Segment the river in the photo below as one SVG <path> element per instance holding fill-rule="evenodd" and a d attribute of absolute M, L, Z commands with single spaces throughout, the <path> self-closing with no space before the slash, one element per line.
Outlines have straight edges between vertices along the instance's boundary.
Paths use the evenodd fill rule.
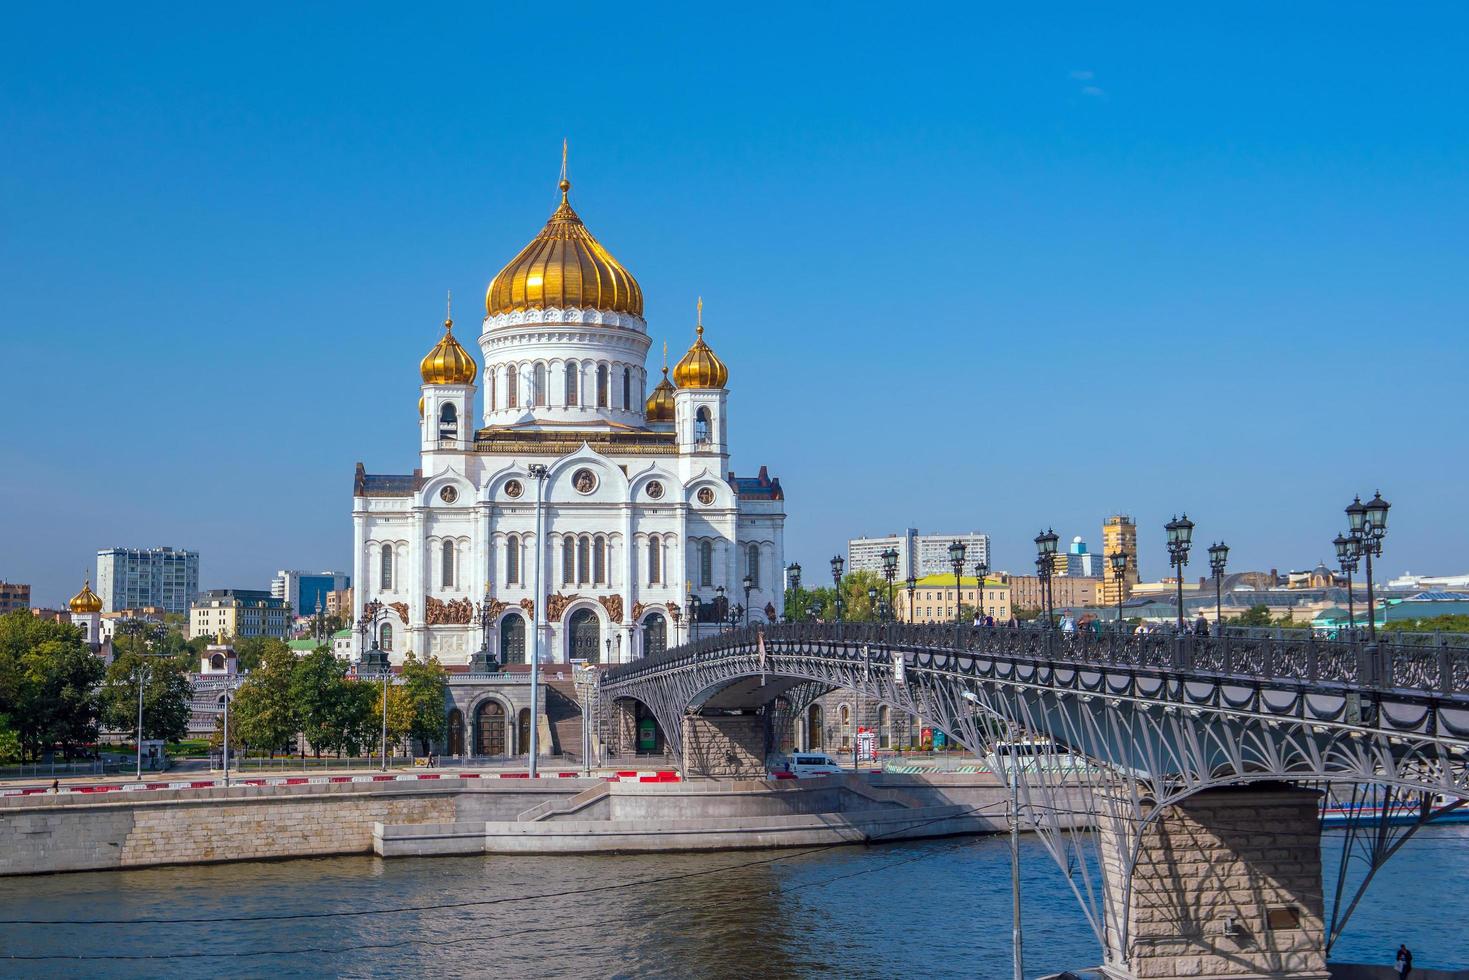
<path fill-rule="evenodd" d="M 5 975 L 43 977 L 389 977 L 935 977 L 1008 978 L 1011 968 L 1008 839 L 989 837 L 829 849 L 662 856 L 490 857 L 391 860 L 351 857 L 0 879 L 0 919 L 59 919 L 72 925 L 0 925 L 0 961 L 8 957 L 143 957 L 132 959 L 7 959 Z M 1469 903 L 1463 886 L 1469 869 L 1469 825 L 1432 828 L 1417 835 L 1379 874 L 1333 957 L 1342 961 L 1389 962 L 1398 941 L 1408 942 L 1421 966 L 1469 968 Z M 1022 845 L 1026 973 L 1028 977 L 1097 963 L 1097 947 L 1064 878 L 1036 840 L 1027 836 Z M 156 924 L 74 924 L 83 919 L 163 919 Z M 325 915 L 406 906 L 387 915 Z M 249 917 L 297 914 L 308 917 L 260 921 Z M 1329 869 L 1338 845 L 1326 844 Z"/>

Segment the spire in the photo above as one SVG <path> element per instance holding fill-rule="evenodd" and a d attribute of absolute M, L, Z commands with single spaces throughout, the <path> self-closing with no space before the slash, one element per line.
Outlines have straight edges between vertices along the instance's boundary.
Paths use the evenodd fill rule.
<path fill-rule="evenodd" d="M 452 290 L 446 290 L 446 316 L 445 324 L 446 331 L 452 327 Z"/>
<path fill-rule="evenodd" d="M 702 296 L 699 296 L 696 305 L 696 332 L 697 336 L 702 336 L 703 329 L 702 324 L 702 306 L 703 308 Z"/>
<path fill-rule="evenodd" d="M 564 137 L 563 142 L 561 168 L 560 173 L 559 188 L 562 194 L 562 204 L 568 203 L 567 198 L 570 187 L 570 183 L 567 174 L 568 141 Z"/>
<path fill-rule="evenodd" d="M 666 339 L 662 345 L 662 367 L 663 373 L 666 377 L 668 370 L 668 360 L 667 355 L 668 347 Z"/>

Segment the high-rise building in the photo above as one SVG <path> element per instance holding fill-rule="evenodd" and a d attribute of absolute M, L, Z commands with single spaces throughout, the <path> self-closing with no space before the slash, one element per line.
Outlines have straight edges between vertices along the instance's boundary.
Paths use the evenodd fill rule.
<path fill-rule="evenodd" d="M 191 604 L 198 596 L 199 556 L 197 552 L 166 547 L 147 549 L 116 548 L 99 550 L 97 554 L 97 588 L 103 599 L 105 613 L 121 609 L 156 606 L 169 613 L 188 614 Z"/>
<path fill-rule="evenodd" d="M 949 547 L 956 539 L 965 545 L 965 572 L 971 572 L 977 562 L 989 564 L 990 540 L 988 535 L 977 532 L 958 534 L 919 534 L 916 528 L 908 528 L 903 533 L 879 537 L 849 539 L 846 571 L 866 570 L 882 575 L 882 553 L 890 549 L 898 551 L 897 581 L 904 581 L 911 576 L 921 578 L 932 575 L 953 575 L 949 555 Z"/>
<path fill-rule="evenodd" d="M 1136 524 L 1129 515 L 1113 515 L 1106 518 L 1103 524 L 1102 603 L 1112 605 L 1130 598 L 1133 587 L 1139 582 Z M 1126 569 L 1120 580 L 1112 568 L 1110 557 L 1120 551 L 1126 555 Z"/>
<path fill-rule="evenodd" d="M 350 585 L 350 576 L 344 572 L 329 571 L 313 572 L 294 570 L 279 570 L 271 585 L 271 595 L 286 602 L 297 617 L 315 615 L 319 608 L 324 614 L 328 612 L 328 593 L 345 589 Z"/>
<path fill-rule="evenodd" d="M 1102 578 L 1103 556 L 1089 551 L 1086 543 L 1081 536 L 1074 536 L 1065 554 L 1057 555 L 1056 574 L 1074 577 Z"/>
<path fill-rule="evenodd" d="M 233 638 L 254 637 L 270 637 L 285 639 L 289 634 L 289 620 L 285 602 L 261 590 L 219 589 L 206 591 L 191 605 L 189 616 L 189 637 L 222 636 Z"/>
<path fill-rule="evenodd" d="M 0 615 L 17 610 L 27 610 L 30 606 L 31 586 L 27 584 L 0 581 Z"/>

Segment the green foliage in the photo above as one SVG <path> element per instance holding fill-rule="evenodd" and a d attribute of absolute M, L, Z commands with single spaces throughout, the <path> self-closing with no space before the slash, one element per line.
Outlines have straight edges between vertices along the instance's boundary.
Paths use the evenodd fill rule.
<path fill-rule="evenodd" d="M 132 733 L 136 738 L 140 669 L 146 672 L 142 685 L 143 707 L 143 738 L 177 741 L 186 735 L 190 713 L 191 689 L 185 673 L 176 660 L 148 657 L 132 651 L 118 655 L 107 669 L 99 692 L 104 725 L 116 731 Z"/>
<path fill-rule="evenodd" d="M 433 742 L 443 742 L 447 736 L 447 719 L 445 708 L 447 689 L 447 674 L 437 658 L 431 656 L 427 661 L 419 661 L 410 651 L 402 667 L 401 677 L 412 712 L 409 735 L 419 743 L 421 756 L 430 754 Z"/>
<path fill-rule="evenodd" d="M 270 637 L 243 637 L 234 641 L 234 648 L 237 656 L 238 668 L 241 672 L 253 672 L 265 662 L 270 654 L 294 656 L 284 641 Z"/>
<path fill-rule="evenodd" d="M 19 734 L 10 724 L 9 717 L 0 714 L 0 763 L 13 763 L 21 761 L 22 755 L 22 749 Z"/>
<path fill-rule="evenodd" d="M 274 641 L 274 645 L 263 647 L 261 663 L 240 687 L 233 698 L 231 714 L 231 742 L 238 740 L 252 747 L 268 751 L 272 756 L 294 738 L 300 727 L 291 689 L 296 659 L 283 642 Z"/>
<path fill-rule="evenodd" d="M 314 752 L 319 758 L 323 750 L 340 752 L 344 743 L 344 709 L 347 665 L 334 656 L 329 647 L 324 645 L 296 661 L 289 687 L 289 693 L 301 731 L 312 746 Z"/>
<path fill-rule="evenodd" d="M 842 580 L 841 592 L 844 602 L 842 617 L 847 622 L 877 621 L 877 608 L 868 597 L 868 590 L 875 587 L 880 602 L 887 599 L 887 581 L 880 575 L 872 571 L 860 570 L 846 575 Z M 837 590 L 833 585 L 814 589 L 786 590 L 786 610 L 789 617 L 795 620 L 798 611 L 803 611 L 805 619 L 813 616 L 824 622 L 835 622 L 837 618 L 836 604 Z M 894 604 L 898 602 L 897 590 L 900 584 L 894 583 Z"/>
<path fill-rule="evenodd" d="M 1381 628 L 1385 630 L 1407 632 L 1448 632 L 1469 633 L 1469 615 L 1459 614 L 1448 614 L 1439 616 L 1417 619 L 1389 620 Z"/>
<path fill-rule="evenodd" d="M 1267 606 L 1263 604 L 1257 604 L 1252 606 L 1244 613 L 1239 616 L 1232 617 L 1227 620 L 1228 625 L 1247 627 L 1266 627 L 1274 625 L 1274 621 Z"/>
<path fill-rule="evenodd" d="M 16 734 L 23 758 L 36 759 L 47 749 L 58 745 L 69 758 L 79 745 L 96 742 L 98 706 L 96 688 L 104 666 L 83 641 L 78 628 L 33 616 L 23 609 L 0 617 L 0 713 L 8 716 L 10 729 Z"/>

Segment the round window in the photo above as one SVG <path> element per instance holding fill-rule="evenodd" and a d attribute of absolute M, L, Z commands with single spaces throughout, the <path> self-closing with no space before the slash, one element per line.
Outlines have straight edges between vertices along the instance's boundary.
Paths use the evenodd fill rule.
<path fill-rule="evenodd" d="M 512 479 L 507 481 L 504 487 L 504 492 L 506 496 L 513 499 L 521 497 L 523 493 L 523 486 L 519 480 Z"/>
<path fill-rule="evenodd" d="M 458 492 L 456 488 L 452 486 L 444 486 L 439 493 L 439 497 L 443 502 L 451 504 L 457 501 L 458 497 Z"/>

